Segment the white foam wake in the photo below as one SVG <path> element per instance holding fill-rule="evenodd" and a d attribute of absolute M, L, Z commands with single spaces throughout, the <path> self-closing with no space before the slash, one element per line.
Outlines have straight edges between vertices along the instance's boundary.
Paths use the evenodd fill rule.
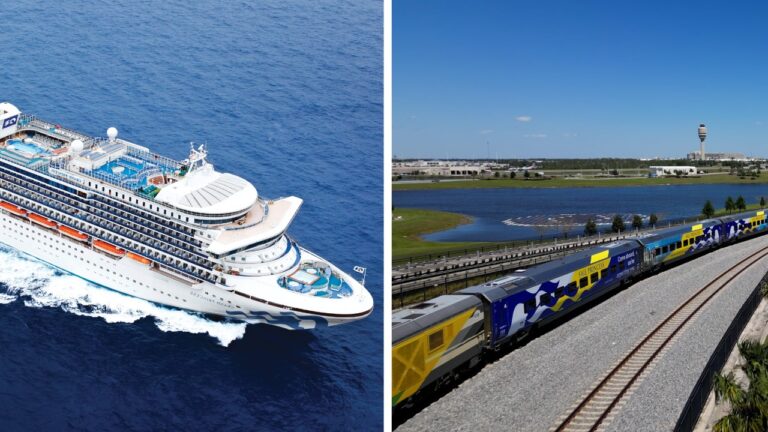
<path fill-rule="evenodd" d="M 0 246 L 0 283 L 5 284 L 7 289 L 0 288 L 0 304 L 7 304 L 20 299 L 29 307 L 58 307 L 68 312 L 83 316 L 102 318 L 109 323 L 131 323 L 145 317 L 152 317 L 157 327 L 164 332 L 184 332 L 209 335 L 217 340 L 220 345 L 225 346 L 245 335 L 246 323 L 222 321 L 213 321 L 201 316 L 181 310 L 166 308 L 138 298 L 128 296 L 90 283 L 78 277 L 64 273 L 42 262 L 21 254 L 4 246 Z"/>

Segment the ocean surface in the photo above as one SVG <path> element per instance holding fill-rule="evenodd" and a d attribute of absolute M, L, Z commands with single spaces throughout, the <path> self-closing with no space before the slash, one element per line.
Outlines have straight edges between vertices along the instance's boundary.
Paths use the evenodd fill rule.
<path fill-rule="evenodd" d="M 0 431 L 97 430 L 381 430 L 383 422 L 382 381 L 382 3 L 368 0 L 260 1 L 48 1 L 14 0 L 0 5 L 3 29 L 0 33 L 0 100 L 12 102 L 23 111 L 92 135 L 105 136 L 107 127 L 115 126 L 122 137 L 179 160 L 187 156 L 190 141 L 209 144 L 209 159 L 219 170 L 232 172 L 253 182 L 263 197 L 301 196 L 305 204 L 288 232 L 302 244 L 349 272 L 357 265 L 368 267 L 367 286 L 377 303 L 372 316 L 352 324 L 304 332 L 292 332 L 268 326 L 219 321 L 137 300 L 90 284 L 9 249 L 0 247 Z"/>
<path fill-rule="evenodd" d="M 394 191 L 392 204 L 396 207 L 419 208 L 460 213 L 473 217 L 472 223 L 447 230 L 426 235 L 426 239 L 436 241 L 500 241 L 536 239 L 542 236 L 553 237 L 563 237 L 567 232 L 571 236 L 582 234 L 587 220 L 594 217 L 602 230 L 609 230 L 613 216 L 619 213 L 630 224 L 632 215 L 639 214 L 647 224 L 649 215 L 655 212 L 661 224 L 667 221 L 699 215 L 707 199 L 712 201 L 714 208 L 723 208 L 727 197 L 731 196 L 734 200 L 741 195 L 747 203 L 753 204 L 759 202 L 761 196 L 768 198 L 768 186 L 764 185 L 692 185 L 585 188 L 505 189 L 457 189 L 435 190 Z"/>

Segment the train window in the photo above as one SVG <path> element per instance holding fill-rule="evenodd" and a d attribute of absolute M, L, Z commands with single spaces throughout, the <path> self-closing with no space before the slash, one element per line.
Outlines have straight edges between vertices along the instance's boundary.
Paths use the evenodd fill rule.
<path fill-rule="evenodd" d="M 670 246 L 666 245 L 662 247 L 662 253 L 664 254 L 668 253 L 669 249 L 669 247 Z"/>
<path fill-rule="evenodd" d="M 624 262 L 620 262 L 619 265 L 619 270 L 622 271 L 623 271 L 625 267 L 625 263 Z"/>
<path fill-rule="evenodd" d="M 607 275 L 607 269 L 604 269 L 600 271 L 600 278 L 602 279 L 606 277 Z"/>
<path fill-rule="evenodd" d="M 654 256 L 656 256 L 660 255 L 661 251 L 661 249 L 659 248 L 655 248 L 654 251 Z"/>
<path fill-rule="evenodd" d="M 590 276 L 591 283 L 596 283 L 598 279 L 598 274 L 596 271 L 594 274 L 593 272 Z"/>
<path fill-rule="evenodd" d="M 614 265 L 611 265 L 610 269 L 611 273 L 614 273 L 615 274 L 617 270 L 617 268 L 616 264 L 612 264 Z"/>
<path fill-rule="evenodd" d="M 584 277 L 579 280 L 579 288 L 582 288 L 587 286 L 588 284 L 588 278 L 586 277 Z"/>
<path fill-rule="evenodd" d="M 540 303 L 544 305 L 548 305 L 551 303 L 552 299 L 552 297 L 550 293 L 544 293 L 540 298 Z"/>
<path fill-rule="evenodd" d="M 432 351 L 437 349 L 443 345 L 443 331 L 442 329 L 438 331 L 429 335 L 429 350 Z"/>
<path fill-rule="evenodd" d="M 671 252 L 675 250 L 676 249 L 676 245 L 674 242 L 669 245 L 669 251 Z"/>
<path fill-rule="evenodd" d="M 677 248 L 681 248 L 682 246 L 682 244 L 679 240 L 676 245 Z"/>
<path fill-rule="evenodd" d="M 536 308 L 536 299 L 532 299 L 527 301 L 524 304 L 524 313 L 528 313 L 532 311 Z"/>
<path fill-rule="evenodd" d="M 564 288 L 563 287 L 559 287 L 554 290 L 554 297 L 557 298 L 562 297 L 563 295 Z"/>
<path fill-rule="evenodd" d="M 572 282 L 568 284 L 566 288 L 566 293 L 571 296 L 576 294 L 577 290 L 576 282 Z"/>

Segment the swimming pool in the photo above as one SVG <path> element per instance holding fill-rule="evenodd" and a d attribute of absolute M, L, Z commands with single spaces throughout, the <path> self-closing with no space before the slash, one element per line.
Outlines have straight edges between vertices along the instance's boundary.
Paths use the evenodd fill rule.
<path fill-rule="evenodd" d="M 23 155 L 27 157 L 32 157 L 41 154 L 45 154 L 48 152 L 33 143 L 26 143 L 19 139 L 8 140 L 8 149 Z"/>

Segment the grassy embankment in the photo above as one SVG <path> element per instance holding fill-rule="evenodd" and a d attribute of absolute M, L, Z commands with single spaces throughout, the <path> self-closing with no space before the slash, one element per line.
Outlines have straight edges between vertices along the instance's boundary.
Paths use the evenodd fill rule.
<path fill-rule="evenodd" d="M 527 180 L 522 178 L 508 179 L 486 179 L 480 180 L 428 182 L 422 183 L 403 183 L 393 182 L 393 190 L 457 189 L 502 188 L 556 188 L 579 187 L 611 187 L 668 185 L 705 184 L 763 184 L 768 183 L 768 174 L 753 179 L 749 177 L 741 178 L 734 175 L 718 174 L 716 175 L 705 175 L 700 177 L 662 178 L 636 178 L 574 179 L 570 178 L 532 179 Z"/>
<path fill-rule="evenodd" d="M 482 242 L 433 242 L 421 240 L 421 235 L 448 229 L 471 222 L 469 217 L 454 213 L 427 210 L 402 208 L 393 210 L 392 235 L 392 251 L 394 259 L 406 257 L 438 253 L 464 248 L 473 248 L 491 244 Z"/>

